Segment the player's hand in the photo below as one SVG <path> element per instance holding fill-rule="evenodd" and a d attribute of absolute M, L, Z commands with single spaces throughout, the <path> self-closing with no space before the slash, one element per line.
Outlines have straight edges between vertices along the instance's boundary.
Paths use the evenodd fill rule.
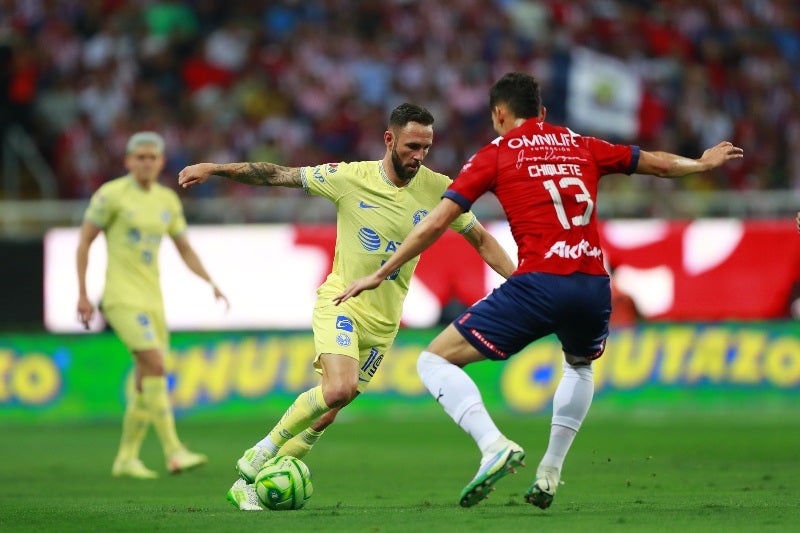
<path fill-rule="evenodd" d="M 365 290 L 370 290 L 378 287 L 384 279 L 374 274 L 373 275 L 354 280 L 345 291 L 339 295 L 333 298 L 333 302 L 338 305 L 350 298 L 358 295 Z"/>
<path fill-rule="evenodd" d="M 204 183 L 213 173 L 215 165 L 211 163 L 201 163 L 188 166 L 179 172 L 178 177 L 178 184 L 184 188 L 189 188 L 195 185 Z"/>
<path fill-rule="evenodd" d="M 81 296 L 79 299 L 77 307 L 77 312 L 79 321 L 83 324 L 84 327 L 87 331 L 89 328 L 89 324 L 93 316 L 94 312 L 94 307 L 88 299 L 87 297 Z"/>
<path fill-rule="evenodd" d="M 798 212 L 796 216 L 796 224 L 798 232 L 799 234 L 800 232 L 800 212 Z"/>
<path fill-rule="evenodd" d="M 700 160 L 708 164 L 712 168 L 718 167 L 730 160 L 743 158 L 743 149 L 735 146 L 730 141 L 723 141 L 717 145 L 706 150 L 704 152 Z"/>
<path fill-rule="evenodd" d="M 216 285 L 212 283 L 212 287 L 214 292 L 215 299 L 223 303 L 224 304 L 226 313 L 230 310 L 230 304 L 227 298 Z"/>

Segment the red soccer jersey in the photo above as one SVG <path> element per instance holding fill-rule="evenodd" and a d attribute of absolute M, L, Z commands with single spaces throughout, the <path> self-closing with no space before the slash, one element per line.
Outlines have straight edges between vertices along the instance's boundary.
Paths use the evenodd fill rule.
<path fill-rule="evenodd" d="M 576 272 L 600 275 L 606 274 L 598 235 L 596 211 L 597 186 L 601 176 L 613 173 L 632 173 L 638 165 L 639 146 L 613 144 L 596 138 L 581 136 L 564 127 L 550 125 L 538 119 L 531 119 L 485 146 L 465 164 L 456 179 L 443 196 L 455 201 L 466 211 L 485 192 L 491 190 L 497 197 L 503 207 L 518 248 L 518 267 L 515 273 L 538 272 L 565 274 Z"/>

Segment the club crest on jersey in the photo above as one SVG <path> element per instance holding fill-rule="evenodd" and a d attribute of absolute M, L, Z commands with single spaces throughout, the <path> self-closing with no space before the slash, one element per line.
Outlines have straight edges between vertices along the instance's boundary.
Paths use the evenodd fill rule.
<path fill-rule="evenodd" d="M 353 324 L 350 318 L 346 316 L 340 315 L 336 317 L 336 329 L 345 331 L 349 332 L 353 332 Z"/>
<path fill-rule="evenodd" d="M 428 215 L 429 211 L 427 210 L 422 209 L 417 211 L 413 214 L 412 220 L 413 224 L 413 225 L 417 225 L 422 219 Z"/>
<path fill-rule="evenodd" d="M 337 172 L 339 163 L 329 163 L 327 166 L 327 171 L 329 174 L 333 174 Z"/>
<path fill-rule="evenodd" d="M 358 238 L 362 245 L 366 250 L 371 252 L 378 250 L 381 245 L 381 240 L 379 236 L 376 231 L 370 228 L 362 227 L 358 233 Z"/>
<path fill-rule="evenodd" d="M 344 333 L 341 333 L 337 335 L 336 340 L 337 344 L 343 347 L 347 347 L 351 344 L 351 340 L 350 336 Z"/>

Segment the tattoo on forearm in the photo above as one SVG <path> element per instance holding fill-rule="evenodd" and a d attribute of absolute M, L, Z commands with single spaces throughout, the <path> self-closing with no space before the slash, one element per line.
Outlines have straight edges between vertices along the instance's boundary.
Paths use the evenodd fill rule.
<path fill-rule="evenodd" d="M 231 179 L 238 182 L 250 185 L 265 186 L 302 187 L 302 182 L 300 176 L 300 168 L 286 167 L 264 162 L 250 162 L 224 165 L 217 165 L 214 174 Z"/>

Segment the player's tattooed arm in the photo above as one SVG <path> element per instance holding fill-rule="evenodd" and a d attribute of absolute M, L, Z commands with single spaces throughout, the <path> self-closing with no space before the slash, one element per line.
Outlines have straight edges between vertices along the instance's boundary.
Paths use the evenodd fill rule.
<path fill-rule="evenodd" d="M 254 162 L 219 164 L 206 162 L 187 166 L 178 173 L 178 182 L 181 187 L 188 188 L 204 183 L 213 175 L 227 178 L 244 184 L 260 186 L 280 186 L 300 189 L 303 185 L 299 167 L 287 167 L 265 162 Z"/>
<path fill-rule="evenodd" d="M 220 164 L 215 166 L 213 174 L 231 179 L 244 184 L 260 186 L 278 186 L 298 188 L 302 187 L 302 182 L 300 174 L 300 168 L 294 167 L 287 167 L 265 162 L 249 162 L 245 163 Z"/>

